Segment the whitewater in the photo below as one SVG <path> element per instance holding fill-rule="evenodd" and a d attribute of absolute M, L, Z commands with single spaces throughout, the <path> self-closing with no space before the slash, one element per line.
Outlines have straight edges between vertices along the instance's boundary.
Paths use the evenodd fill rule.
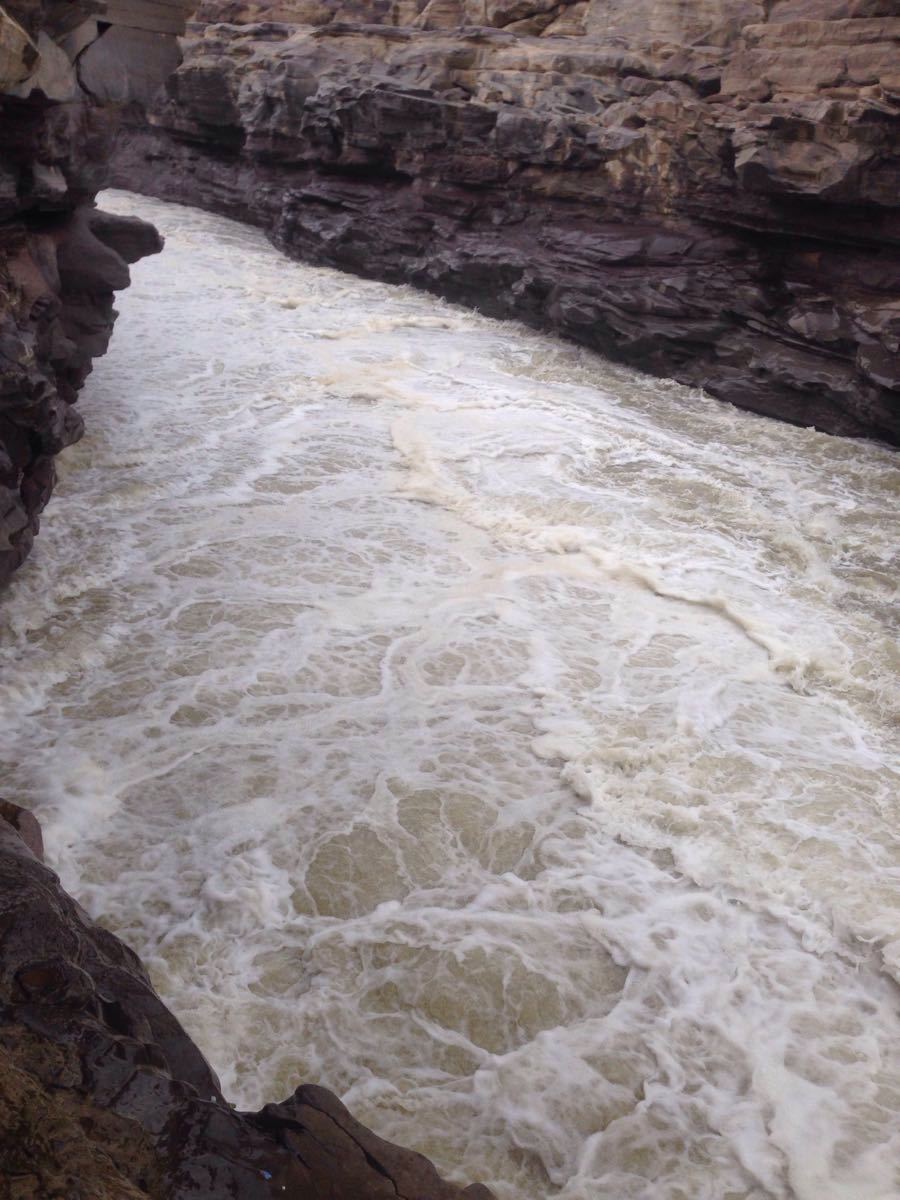
<path fill-rule="evenodd" d="M 421 294 L 287 261 L 259 233 L 206 213 L 111 192 L 104 207 L 154 221 L 168 239 L 164 254 L 136 265 L 109 355 L 98 363 L 81 400 L 89 434 L 61 458 L 61 481 L 33 555 L 3 600 L 2 793 L 41 817 L 51 864 L 90 912 L 138 951 L 159 989 L 243 1108 L 283 1098 L 302 1081 L 327 1084 L 378 1134 L 426 1152 L 451 1179 L 486 1181 L 503 1200 L 895 1200 L 900 1193 L 900 781 L 897 601 L 900 477 L 896 452 L 759 418 L 511 323 L 496 322 Z"/>

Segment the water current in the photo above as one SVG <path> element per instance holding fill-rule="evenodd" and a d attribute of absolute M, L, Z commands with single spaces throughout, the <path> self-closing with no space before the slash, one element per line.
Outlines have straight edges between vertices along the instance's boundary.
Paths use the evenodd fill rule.
<path fill-rule="evenodd" d="M 81 401 L 89 436 L 61 459 L 62 479 L 34 553 L 4 601 L 3 792 L 37 810 L 63 883 L 141 954 L 159 988 L 243 1107 L 285 1097 L 301 1080 L 328 1084 L 378 1133 L 421 1149 L 456 1180 L 484 1179 L 505 1200 L 895 1200 L 900 1193 L 900 844 L 897 601 L 900 471 L 893 451 L 770 422 L 509 323 L 495 322 L 421 294 L 287 262 L 258 232 L 192 210 L 112 192 L 105 206 L 154 220 L 169 240 L 164 254 L 135 267 L 110 354 L 98 364 Z"/>

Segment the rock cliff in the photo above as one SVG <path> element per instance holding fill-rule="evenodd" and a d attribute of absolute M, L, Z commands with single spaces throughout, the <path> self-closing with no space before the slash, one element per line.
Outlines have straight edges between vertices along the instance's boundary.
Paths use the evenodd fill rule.
<path fill-rule="evenodd" d="M 43 864 L 40 828 L 33 816 L 0 799 L 0 1200 L 261 1200 L 288 1195 L 300 1200 L 490 1200 L 485 1188 L 461 1189 L 441 1180 L 427 1159 L 384 1142 L 356 1122 L 331 1092 L 302 1085 L 289 1100 L 246 1115 L 230 1108 L 204 1058 L 154 992 L 134 952 L 90 920 Z M 184 22 L 181 0 L 19 0 L 0 6 L 0 584 L 26 557 L 54 482 L 54 457 L 83 432 L 74 401 L 95 357 L 105 351 L 112 330 L 114 293 L 129 283 L 128 264 L 163 246 L 157 232 L 143 222 L 111 216 L 93 206 L 97 190 L 107 183 L 108 157 L 117 124 L 125 111 L 142 112 L 179 58 L 175 37 Z"/>
<path fill-rule="evenodd" d="M 110 31 L 103 4 L 89 0 L 15 0 L 0 7 L 0 587 L 28 553 L 53 486 L 55 454 L 81 436 L 83 422 L 73 404 L 95 358 L 105 351 L 114 321 L 113 294 L 129 282 L 128 263 L 162 248 L 157 232 L 145 224 L 100 213 L 94 206 L 95 193 L 106 183 L 109 154 L 118 114 L 117 106 L 100 104 L 83 85 L 79 64 Z M 176 62 L 178 54 L 156 80 L 156 88 Z"/>
<path fill-rule="evenodd" d="M 297 256 L 389 280 L 409 282 L 494 314 L 523 318 L 650 371 L 675 377 L 749 409 L 841 434 L 900 440 L 900 27 L 895 0 L 439 0 L 203 0 L 188 28 L 183 63 L 170 80 L 164 97 L 121 143 L 116 170 L 118 184 L 214 209 L 264 227 L 280 247 Z"/>
<path fill-rule="evenodd" d="M 92 923 L 40 860 L 40 829 L 32 816 L 8 802 L 0 801 L 0 1200 L 271 1200 L 490 1200 L 489 1191 L 476 1184 L 464 1190 L 443 1181 L 425 1158 L 382 1141 L 354 1120 L 334 1095 L 321 1087 L 301 1086 L 288 1100 L 253 1113 L 239 1113 L 227 1104 L 207 1063 L 153 991 L 137 957 L 113 935 Z"/>

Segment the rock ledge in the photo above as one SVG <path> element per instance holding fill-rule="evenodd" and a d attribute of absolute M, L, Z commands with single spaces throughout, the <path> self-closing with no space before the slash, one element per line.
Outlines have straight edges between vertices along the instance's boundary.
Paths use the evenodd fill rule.
<path fill-rule="evenodd" d="M 836 433 L 900 441 L 900 24 L 893 0 L 582 0 L 204 0 L 188 30 L 183 59 L 164 96 L 120 143 L 116 183 L 260 224 L 287 253 L 377 278 L 411 283 L 498 316 L 516 316 L 652 372 L 674 377 L 743 407 Z"/>

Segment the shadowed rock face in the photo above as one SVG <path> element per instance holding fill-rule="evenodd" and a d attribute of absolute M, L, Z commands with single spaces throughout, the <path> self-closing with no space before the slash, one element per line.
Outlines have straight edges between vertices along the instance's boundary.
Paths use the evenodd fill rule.
<path fill-rule="evenodd" d="M 33 816 L 0 799 L 0 1200 L 261 1200 L 288 1195 L 301 1200 L 482 1200 L 490 1195 L 480 1187 L 462 1190 L 441 1180 L 427 1159 L 384 1142 L 355 1121 L 332 1093 L 303 1085 L 287 1100 L 250 1115 L 231 1109 L 202 1055 L 155 994 L 135 953 L 91 921 L 41 862 L 41 833 Z M 123 110 L 146 103 L 171 67 L 179 5 L 167 0 L 111 0 L 105 12 L 100 4 L 36 1 L 0 6 L 0 582 L 26 557 L 54 482 L 54 456 L 83 432 L 74 401 L 95 357 L 105 351 L 113 327 L 113 292 L 129 285 L 128 264 L 163 246 L 155 229 L 140 221 L 111 216 L 92 207 L 96 191 L 105 184 L 112 135 Z"/>
<path fill-rule="evenodd" d="M 672 376 L 746 408 L 842 434 L 900 440 L 900 23 L 892 0 L 585 0 L 203 0 L 190 26 L 183 61 L 143 131 L 131 131 L 117 155 L 117 183 L 259 223 L 289 253 L 383 279 L 410 282 L 497 315 L 516 315 L 651 371 Z"/>
<path fill-rule="evenodd" d="M 312 1200 L 490 1200 L 490 1193 L 478 1185 L 462 1190 L 441 1180 L 427 1159 L 382 1141 L 354 1120 L 333 1094 L 320 1087 L 301 1086 L 290 1099 L 253 1114 L 238 1113 L 227 1104 L 207 1063 L 153 991 L 138 958 L 111 934 L 95 925 L 39 860 L 40 832 L 34 818 L 10 802 L 0 801 L 0 1200 L 268 1200 L 273 1197 Z"/>
<path fill-rule="evenodd" d="M 101 214 L 92 206 L 97 190 L 106 183 L 109 152 L 117 118 L 116 108 L 97 104 L 81 85 L 77 61 L 102 35 L 97 19 L 102 3 L 20 0 L 0 6 L 0 587 L 28 553 L 55 480 L 55 454 L 82 436 L 82 420 L 73 404 L 95 357 L 105 352 L 114 320 L 113 295 L 129 283 L 128 263 L 162 248 L 157 232 L 144 223 Z"/>

